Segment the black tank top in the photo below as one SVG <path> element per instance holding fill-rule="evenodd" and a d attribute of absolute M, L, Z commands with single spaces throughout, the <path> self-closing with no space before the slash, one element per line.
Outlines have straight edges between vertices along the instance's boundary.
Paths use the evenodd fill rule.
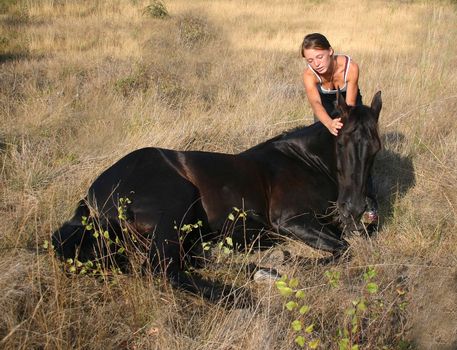
<path fill-rule="evenodd" d="M 321 97 L 321 102 L 324 108 L 328 114 L 332 119 L 336 118 L 339 114 L 339 112 L 336 107 L 337 103 L 336 92 L 334 93 L 322 93 L 319 88 L 320 99 Z M 360 89 L 358 89 L 357 94 L 356 101 L 356 105 L 360 105 L 363 104 Z M 342 95 L 345 100 L 346 98 L 346 91 L 347 90 L 343 91 L 340 90 Z"/>

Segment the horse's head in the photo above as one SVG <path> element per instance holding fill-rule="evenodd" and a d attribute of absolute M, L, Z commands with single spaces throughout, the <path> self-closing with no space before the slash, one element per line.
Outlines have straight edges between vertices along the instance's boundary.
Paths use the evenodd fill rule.
<path fill-rule="evenodd" d="M 374 96 L 370 107 L 366 106 L 357 106 L 353 107 L 347 105 L 342 95 L 338 92 L 337 104 L 342 120 L 343 126 L 340 130 L 336 140 L 336 144 L 338 187 L 338 192 L 337 207 L 340 220 L 347 229 L 352 230 L 357 229 L 360 219 L 366 208 L 366 194 L 367 180 L 373 164 L 376 153 L 380 150 L 381 145 L 377 129 L 378 120 L 382 104 L 380 90 Z"/>

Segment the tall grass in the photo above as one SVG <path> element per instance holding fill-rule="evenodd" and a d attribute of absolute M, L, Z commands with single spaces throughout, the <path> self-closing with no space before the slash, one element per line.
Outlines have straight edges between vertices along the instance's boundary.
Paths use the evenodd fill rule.
<path fill-rule="evenodd" d="M 457 35 L 455 2 L 437 1 L 267 1 L 179 0 L 163 2 L 169 16 L 155 16 L 151 6 L 158 2 L 137 0 L 127 1 L 26 0 L 0 2 L 0 213 L 3 221 L 0 236 L 0 347 L 7 349 L 55 348 L 194 349 L 288 349 L 295 347 L 290 315 L 273 285 L 248 283 L 258 300 L 254 308 L 228 310 L 174 290 L 149 276 L 123 275 L 106 280 L 64 274 L 61 264 L 41 246 L 53 230 L 67 219 L 95 176 L 127 152 L 146 146 L 236 153 L 290 128 L 313 122 L 301 81 L 304 65 L 297 51 L 305 33 L 317 31 L 326 33 L 336 51 L 350 54 L 361 67 L 361 88 L 366 104 L 379 88 L 384 95 L 380 126 L 384 147 L 375 164 L 375 180 L 381 205 L 382 229 L 374 239 L 353 238 L 350 261 L 328 266 L 306 265 L 270 258 L 285 249 L 294 255 L 319 256 L 318 252 L 292 241 L 251 259 L 273 264 L 283 273 L 298 278 L 311 308 L 307 319 L 315 324 L 311 337 L 319 339 L 321 349 L 338 349 L 339 331 L 348 326 L 348 312 L 353 300 L 364 296 L 369 304 L 363 323 L 363 334 L 357 340 L 363 349 L 454 349 L 457 345 L 456 275 L 457 139 L 457 46 L 452 42 Z M 376 267 L 379 292 L 367 296 L 362 277 L 368 266 Z M 339 282 L 333 288 L 324 273 L 328 270 L 340 272 Z M 236 271 L 224 270 L 211 272 L 233 282 Z M 235 253 L 227 258 L 226 263 L 241 258 Z"/>

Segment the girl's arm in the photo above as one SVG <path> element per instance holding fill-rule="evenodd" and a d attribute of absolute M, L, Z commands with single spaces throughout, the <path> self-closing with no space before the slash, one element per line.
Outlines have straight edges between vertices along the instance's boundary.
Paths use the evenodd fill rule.
<path fill-rule="evenodd" d="M 357 64 L 355 62 L 351 61 L 351 63 L 349 67 L 349 71 L 347 73 L 347 84 L 346 99 L 346 103 L 349 105 L 354 106 L 356 105 L 357 95 L 358 90 L 359 68 Z"/>
<path fill-rule="evenodd" d="M 307 68 L 304 73 L 303 77 L 306 94 L 314 114 L 331 133 L 336 136 L 338 135 L 338 131 L 343 125 L 340 118 L 331 119 L 322 104 L 320 96 L 317 87 L 317 83 L 316 78 L 309 68 Z"/>

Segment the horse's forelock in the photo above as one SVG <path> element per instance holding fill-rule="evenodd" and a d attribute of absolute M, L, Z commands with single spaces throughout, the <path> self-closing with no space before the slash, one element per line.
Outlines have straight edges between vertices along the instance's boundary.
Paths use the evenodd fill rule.
<path fill-rule="evenodd" d="M 362 105 L 356 106 L 351 108 L 349 115 L 346 121 L 347 126 L 343 130 L 343 132 L 352 133 L 357 127 L 361 127 L 367 130 L 371 136 L 377 132 L 377 118 L 373 114 L 372 110 L 369 107 Z"/>

